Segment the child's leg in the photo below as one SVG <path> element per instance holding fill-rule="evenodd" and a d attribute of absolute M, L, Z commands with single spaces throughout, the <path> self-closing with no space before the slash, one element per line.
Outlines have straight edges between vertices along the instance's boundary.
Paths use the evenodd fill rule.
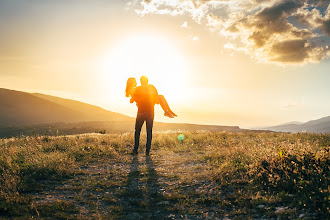
<path fill-rule="evenodd" d="M 159 98 L 160 104 L 166 115 L 166 113 L 169 113 L 174 116 L 178 116 L 174 113 L 173 113 L 168 104 L 164 96 L 163 95 L 159 95 Z"/>
<path fill-rule="evenodd" d="M 168 108 L 167 107 L 168 105 L 163 95 L 159 95 L 159 99 L 160 105 L 165 113 L 168 112 Z"/>

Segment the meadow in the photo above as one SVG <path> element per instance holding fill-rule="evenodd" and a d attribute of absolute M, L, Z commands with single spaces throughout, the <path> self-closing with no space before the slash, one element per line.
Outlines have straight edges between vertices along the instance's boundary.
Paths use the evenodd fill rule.
<path fill-rule="evenodd" d="M 145 133 L 141 135 L 141 146 L 137 157 L 130 154 L 134 142 L 133 133 L 109 134 L 93 134 L 58 136 L 39 135 L 0 139 L 0 219 L 10 218 L 19 219 L 35 218 L 46 219 L 326 219 L 330 219 L 329 198 L 330 134 L 251 132 L 200 132 L 154 132 L 151 155 L 147 158 L 144 153 Z"/>

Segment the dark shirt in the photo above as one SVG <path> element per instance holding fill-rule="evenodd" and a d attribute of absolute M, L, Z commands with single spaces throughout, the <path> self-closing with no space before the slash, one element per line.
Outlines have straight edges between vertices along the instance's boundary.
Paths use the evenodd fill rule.
<path fill-rule="evenodd" d="M 137 87 L 132 95 L 132 101 L 135 101 L 137 105 L 138 109 L 138 113 L 154 113 L 154 106 L 155 104 L 159 104 L 158 93 L 156 89 L 153 85 L 149 84 L 147 85 L 145 85 Z"/>

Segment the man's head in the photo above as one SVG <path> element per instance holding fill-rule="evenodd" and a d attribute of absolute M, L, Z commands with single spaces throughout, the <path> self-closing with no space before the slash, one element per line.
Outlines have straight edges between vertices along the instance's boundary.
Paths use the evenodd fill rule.
<path fill-rule="evenodd" d="M 148 85 L 148 78 L 146 76 L 142 76 L 140 79 L 140 80 L 142 87 L 144 85 Z"/>

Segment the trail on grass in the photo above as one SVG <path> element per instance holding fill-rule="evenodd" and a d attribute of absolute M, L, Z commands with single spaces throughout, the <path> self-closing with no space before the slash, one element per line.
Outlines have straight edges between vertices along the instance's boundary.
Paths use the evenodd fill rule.
<path fill-rule="evenodd" d="M 53 138 L 19 139 L 14 146 L 5 146 L 8 151 L 4 151 L 5 155 L 20 166 L 23 173 L 21 182 L 29 180 L 21 192 L 21 198 L 25 198 L 28 207 L 24 212 L 33 217 L 56 219 L 226 219 L 259 219 L 298 218 L 311 219 L 321 216 L 328 216 L 327 208 L 328 188 L 328 137 L 293 134 L 266 134 L 188 133 L 184 142 L 165 134 L 156 135 L 150 158 L 145 156 L 142 148 L 137 156 L 129 155 L 130 150 L 133 138 L 129 136 L 104 136 L 96 138 L 87 137 Z M 42 163 L 37 160 L 29 161 L 37 155 Z M 22 142 L 26 148 L 20 148 Z M 32 196 L 32 205 L 28 200 Z M 8 216 L 15 215 L 8 212 Z"/>
<path fill-rule="evenodd" d="M 149 157 L 141 154 L 135 156 L 131 155 L 123 155 L 118 158 L 111 158 L 85 165 L 76 170 L 77 174 L 73 178 L 65 180 L 61 182 L 53 181 L 46 181 L 42 183 L 47 186 L 43 191 L 34 194 L 34 201 L 35 205 L 49 205 L 61 202 L 74 205 L 70 217 L 91 218 L 136 219 L 172 219 L 183 218 L 188 215 L 181 214 L 179 210 L 173 209 L 169 210 L 170 203 L 168 195 L 176 191 L 181 184 L 179 176 L 192 171 L 197 164 L 186 164 L 182 163 L 182 155 L 163 155 L 155 153 Z M 191 185 L 186 185 L 182 189 L 188 189 Z"/>
<path fill-rule="evenodd" d="M 290 215 L 300 218 L 313 218 L 315 214 L 300 210 L 290 203 L 292 195 L 288 195 L 281 200 L 272 196 L 262 198 L 263 194 L 267 195 L 266 191 L 253 190 L 253 185 L 248 179 L 233 175 L 229 175 L 216 169 L 205 160 L 204 154 L 198 155 L 198 152 L 188 151 L 168 151 L 156 148 L 148 158 L 145 154 L 131 155 L 126 153 L 114 158 L 105 158 L 90 162 L 74 170 L 75 176 L 59 181 L 42 181 L 43 190 L 33 194 L 33 199 L 37 214 L 42 217 L 69 219 L 189 219 L 275 219 L 279 216 L 283 217 Z"/>

